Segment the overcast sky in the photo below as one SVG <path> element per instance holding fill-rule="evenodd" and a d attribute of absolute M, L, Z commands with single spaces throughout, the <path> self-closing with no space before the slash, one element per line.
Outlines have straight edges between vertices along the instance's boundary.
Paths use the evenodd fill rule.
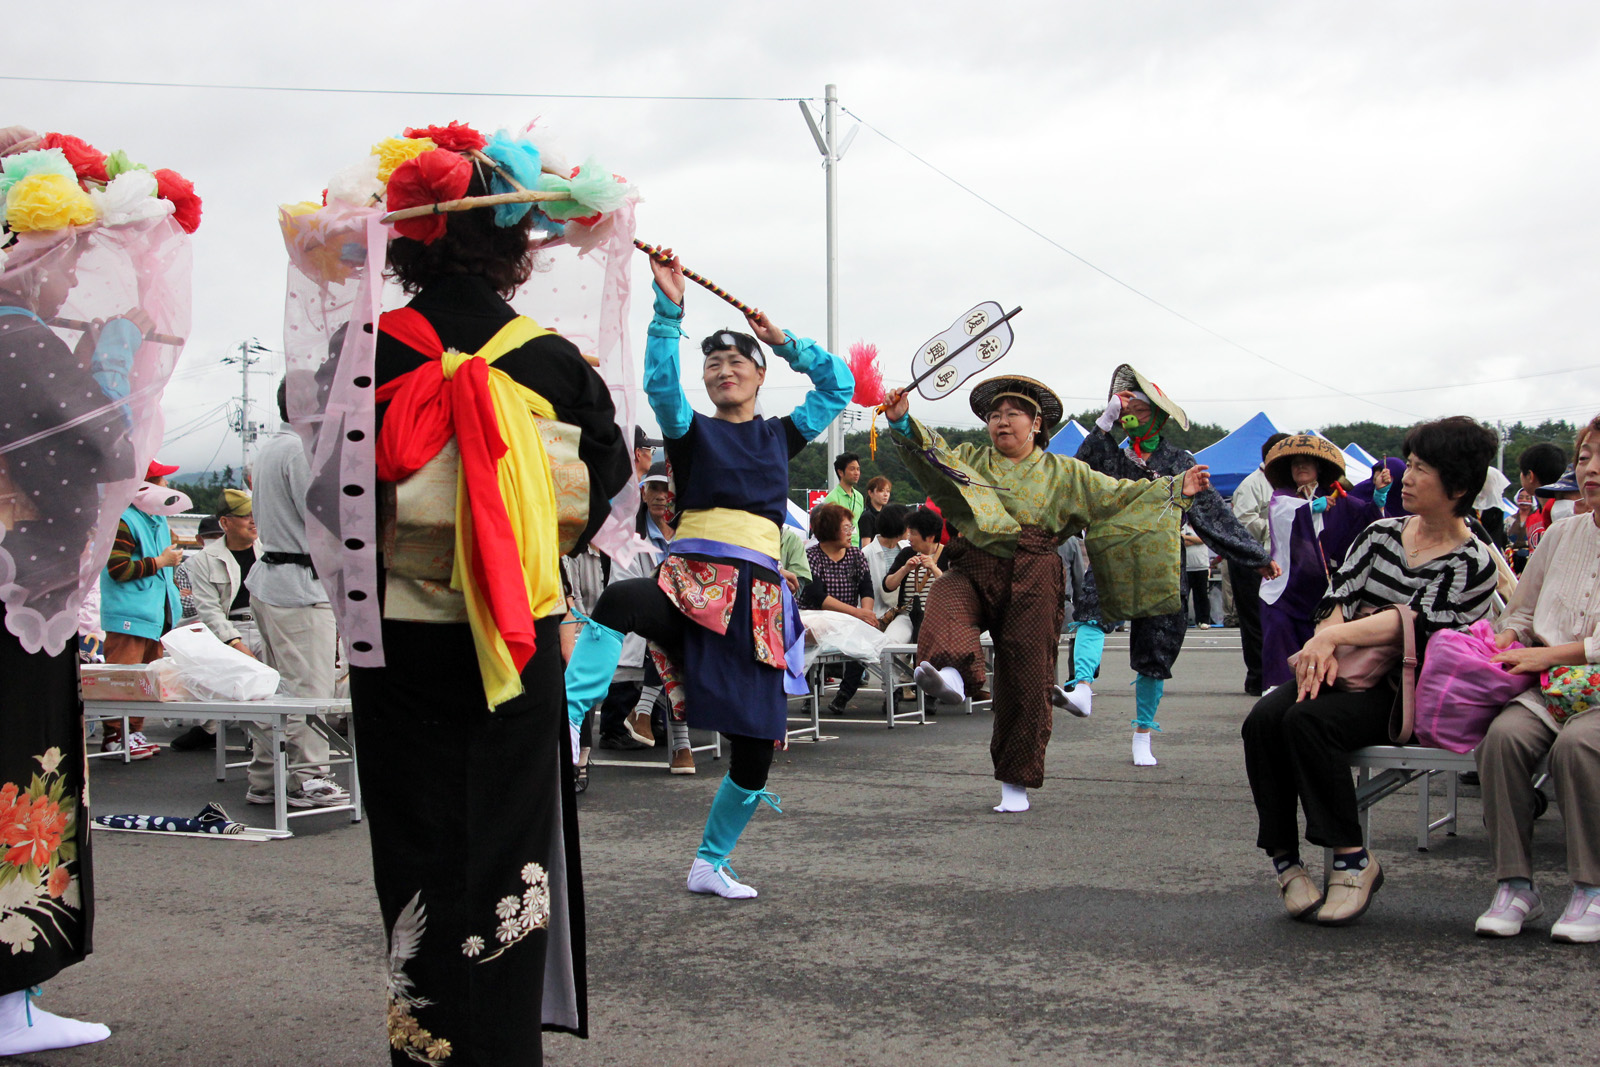
<path fill-rule="evenodd" d="M 980 299 L 1024 306 L 1004 369 L 1047 380 L 1074 411 L 1103 399 L 1112 367 L 1131 361 L 1201 420 L 1235 425 L 1263 409 L 1285 430 L 1362 419 L 1397 423 L 1462 411 L 1486 419 L 1587 418 L 1600 408 L 1597 343 L 1600 8 L 1586 3 L 1385 2 L 888 3 L 551 5 L 489 0 L 452 7 L 403 0 L 243 5 L 152 1 L 137 5 L 92 2 L 6 13 L 7 76 L 409 91 L 376 95 L 88 85 L 0 79 L 1 121 L 69 133 L 192 178 L 206 205 L 197 236 L 194 329 L 165 404 L 169 429 L 191 423 L 238 392 L 239 375 L 219 360 L 242 337 L 281 347 L 284 262 L 274 205 L 317 196 L 331 175 L 404 126 L 462 120 L 487 131 L 542 116 L 574 158 L 592 154 L 641 188 L 638 231 L 802 336 L 825 337 L 824 199 L 820 159 L 794 102 L 492 98 L 483 93 L 822 97 L 824 83 L 837 82 L 842 105 L 904 147 L 862 128 L 840 168 L 840 347 L 865 339 L 880 346 L 890 382 L 904 381 L 915 348 Z M 191 470 L 238 460 L 220 414 L 162 451 Z M 734 321 L 732 309 L 692 289 L 687 327 L 694 337 Z M 769 414 L 799 401 L 801 380 L 779 367 L 768 380 Z M 639 257 L 631 329 L 637 359 L 648 317 L 648 271 Z M 962 398 L 914 409 L 933 423 L 975 424 Z M 940 176 L 928 163 L 1018 217 L 1039 236 Z M 251 390 L 266 400 L 277 377 L 260 375 Z"/>

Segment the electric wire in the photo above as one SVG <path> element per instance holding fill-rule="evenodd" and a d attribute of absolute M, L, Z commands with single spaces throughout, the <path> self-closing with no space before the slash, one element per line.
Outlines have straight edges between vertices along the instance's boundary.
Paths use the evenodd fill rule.
<path fill-rule="evenodd" d="M 485 98 L 697 102 L 776 102 L 815 101 L 815 96 L 763 96 L 640 94 L 533 93 L 527 92 L 442 90 L 264 85 L 233 83 L 179 82 L 13 75 L 0 75 L 0 80 L 95 86 L 192 89 L 265 92 L 442 97 L 480 97 Z"/>

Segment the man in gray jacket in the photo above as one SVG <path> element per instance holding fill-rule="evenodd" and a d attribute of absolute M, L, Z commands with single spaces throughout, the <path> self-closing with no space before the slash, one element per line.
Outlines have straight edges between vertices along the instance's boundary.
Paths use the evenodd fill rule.
<path fill-rule="evenodd" d="M 263 445 L 254 463 L 255 512 L 260 558 L 246 580 L 262 644 L 262 659 L 281 673 L 282 691 L 291 696 L 325 698 L 334 697 L 337 630 L 326 592 L 317 577 L 308 552 L 304 514 L 311 475 L 300 438 L 288 425 L 284 383 L 280 383 L 277 396 L 282 425 Z M 295 769 L 288 797 L 290 806 L 302 808 L 348 804 L 349 793 L 327 776 L 326 766 Z M 285 722 L 289 763 L 319 764 L 328 758 L 328 741 L 300 716 L 290 716 Z M 269 735 L 260 723 L 251 729 L 255 743 L 247 800 L 251 803 L 272 804 L 272 758 Z"/>
<path fill-rule="evenodd" d="M 1228 570 L 1240 631 L 1246 670 L 1244 690 L 1248 696 L 1262 695 L 1262 632 L 1259 613 L 1261 574 L 1248 568 L 1230 566 Z M 1232 512 L 1244 528 L 1265 548 L 1271 550 L 1268 514 L 1273 489 L 1267 481 L 1262 465 L 1239 483 L 1231 499 Z M 1261 449 L 1263 464 L 1270 449 L 1289 435 L 1276 432 L 1267 438 Z"/>

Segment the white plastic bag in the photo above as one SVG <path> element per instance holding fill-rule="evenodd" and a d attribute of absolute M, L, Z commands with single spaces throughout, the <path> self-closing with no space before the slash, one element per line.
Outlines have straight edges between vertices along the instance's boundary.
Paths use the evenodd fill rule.
<path fill-rule="evenodd" d="M 277 692 L 280 679 L 278 671 L 223 643 L 202 624 L 196 623 L 174 629 L 163 636 L 162 643 L 176 664 L 183 684 L 201 700 L 249 701 L 266 699 Z"/>
<path fill-rule="evenodd" d="M 818 655 L 839 654 L 869 663 L 880 662 L 882 650 L 888 640 L 887 635 L 859 619 L 841 612 L 826 610 L 805 610 L 800 613 L 803 622 L 815 644 L 814 649 L 807 649 Z"/>

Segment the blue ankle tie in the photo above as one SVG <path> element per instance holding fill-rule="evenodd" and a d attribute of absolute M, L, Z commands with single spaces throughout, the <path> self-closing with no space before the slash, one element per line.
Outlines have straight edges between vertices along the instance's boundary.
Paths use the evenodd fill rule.
<path fill-rule="evenodd" d="M 781 802 L 781 797 L 764 788 L 747 794 L 743 801 L 744 805 L 752 805 L 764 801 L 775 811 L 782 815 Z"/>

